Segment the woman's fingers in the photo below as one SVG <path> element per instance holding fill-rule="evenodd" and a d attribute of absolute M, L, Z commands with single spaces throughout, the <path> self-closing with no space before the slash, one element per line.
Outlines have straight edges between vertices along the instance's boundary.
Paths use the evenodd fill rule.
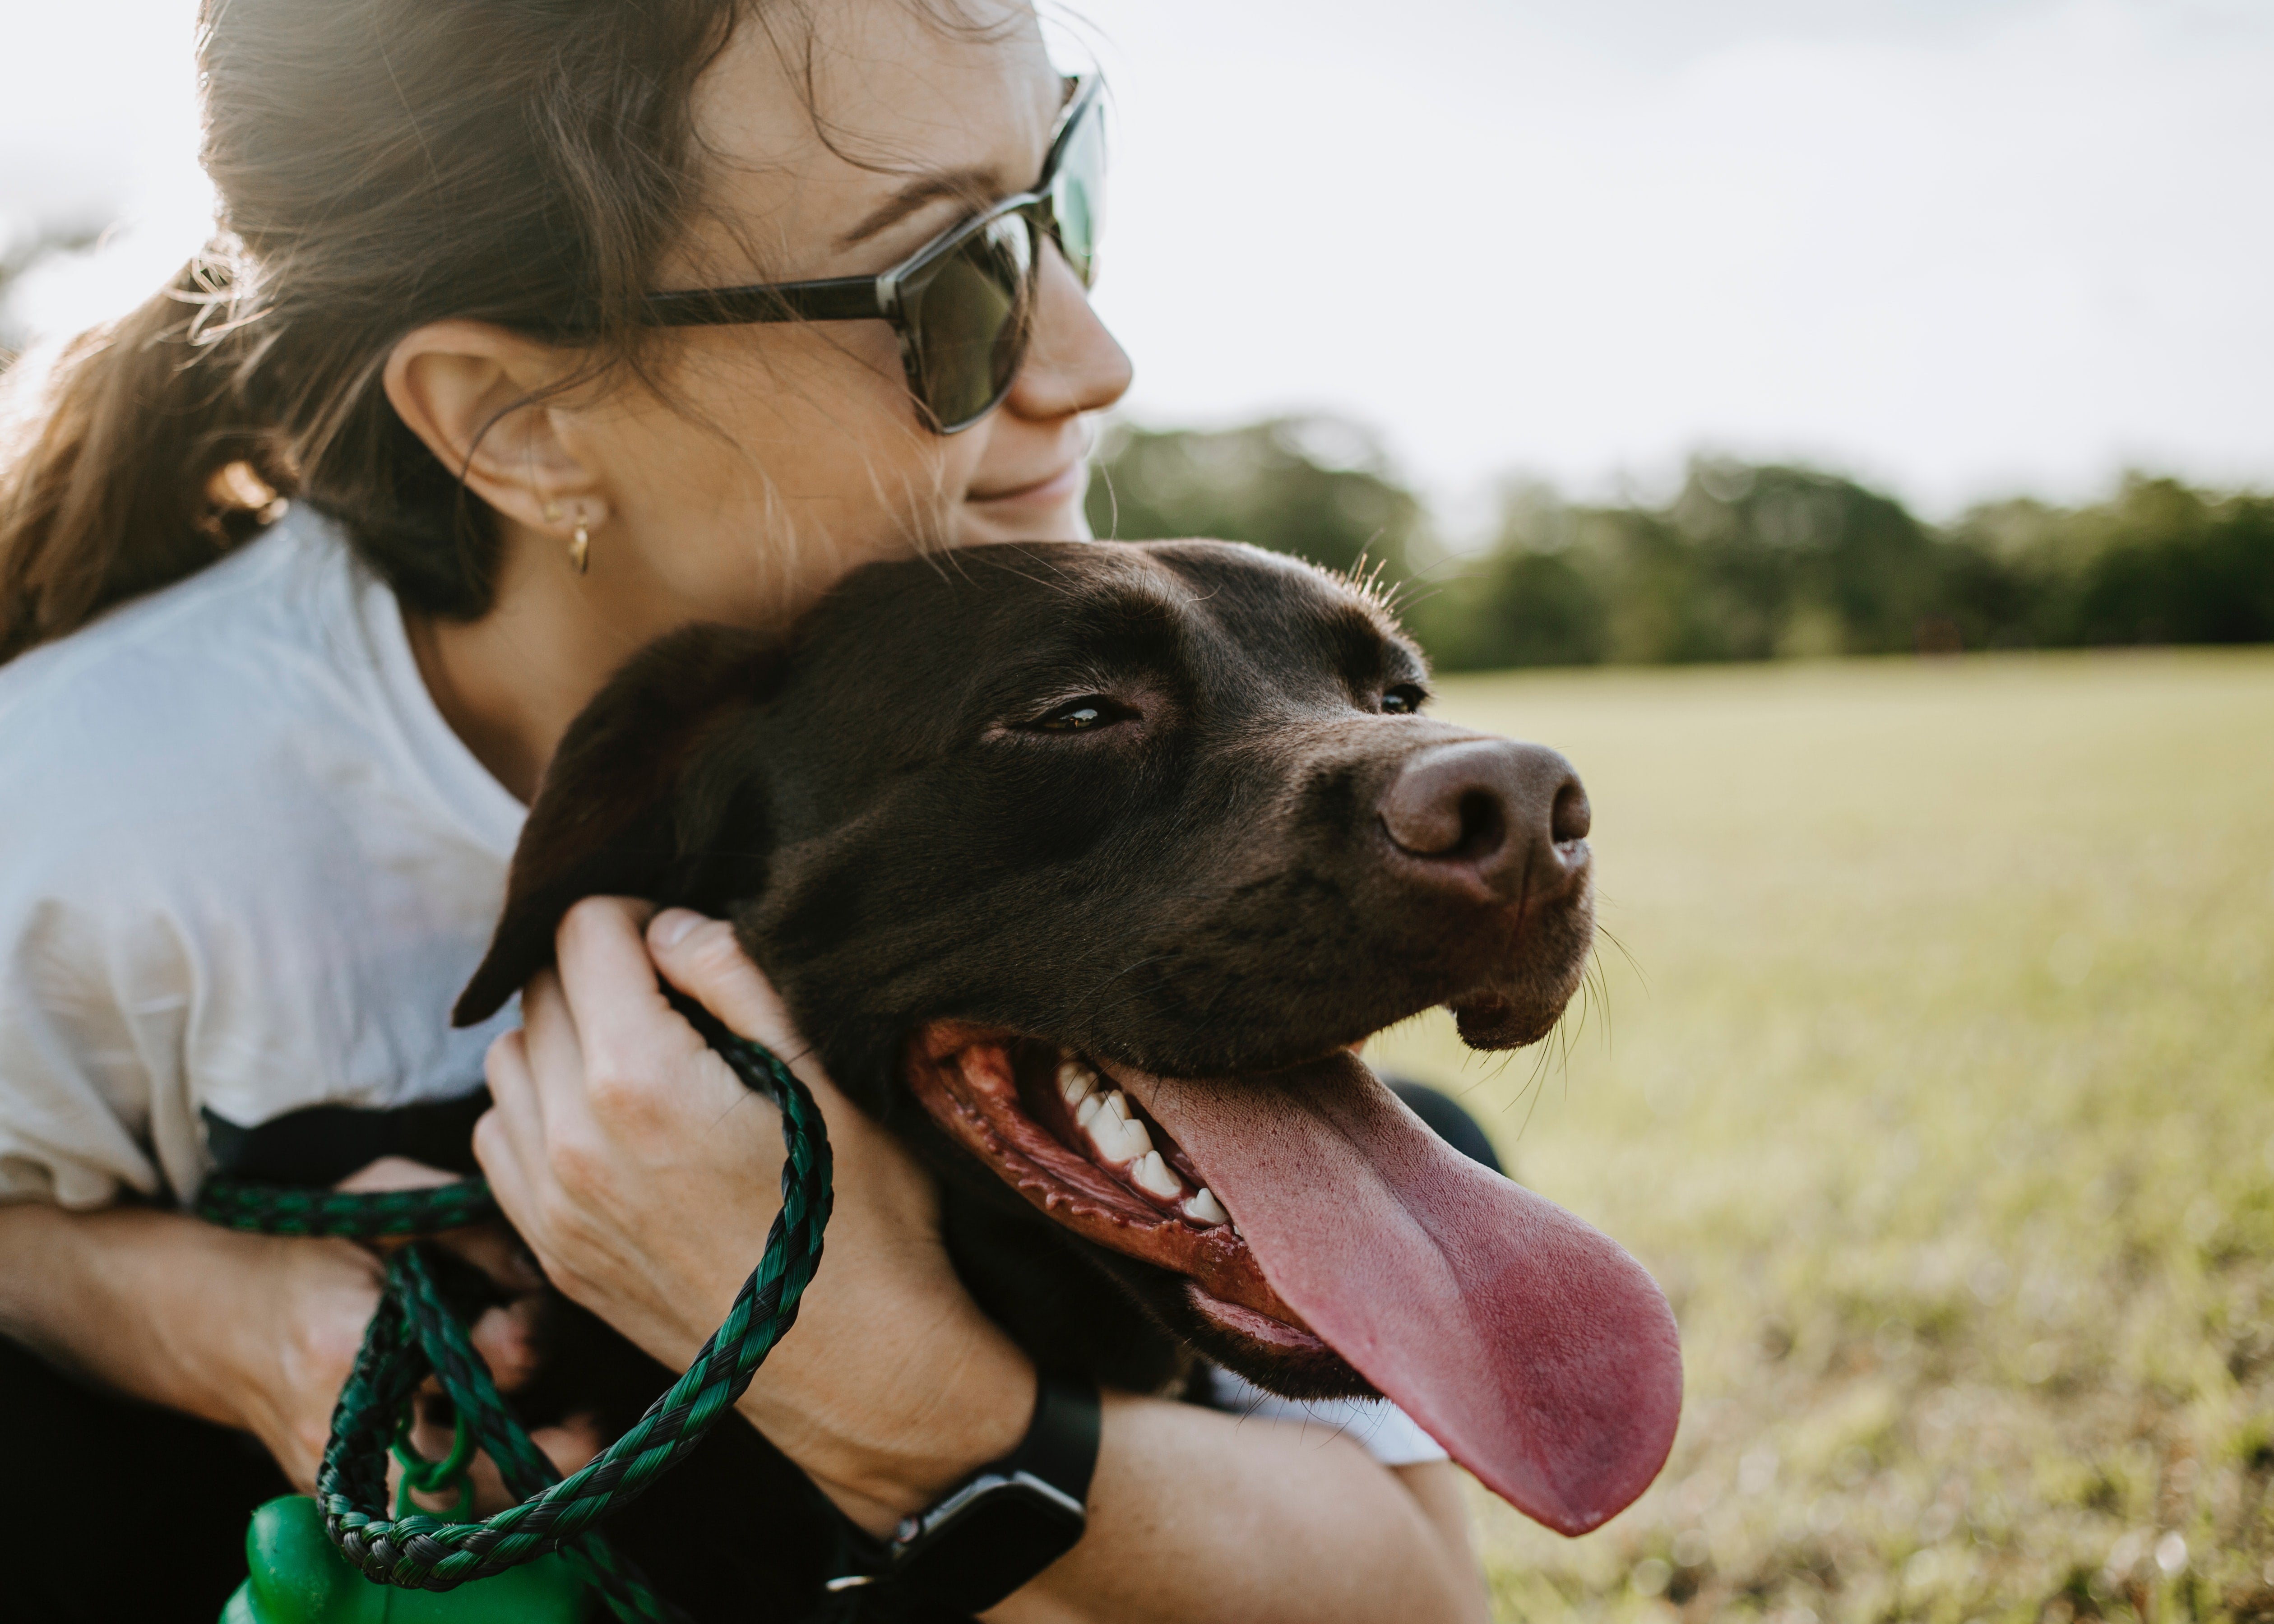
<path fill-rule="evenodd" d="M 802 1056 L 805 1047 L 794 1030 L 779 996 L 742 951 L 730 924 L 684 909 L 667 909 L 647 925 L 647 950 L 654 965 L 676 989 L 698 1001 L 731 1030 L 765 1045 L 787 1060 Z"/>
<path fill-rule="evenodd" d="M 908 1225 L 911 1232 L 929 1234 L 936 1222 L 937 1192 L 911 1154 L 855 1107 L 822 1071 L 818 1059 L 795 1028 L 778 992 L 743 951 L 730 924 L 688 910 L 671 908 L 650 921 L 646 939 L 656 965 L 674 985 L 699 1001 L 732 1030 L 762 1043 L 792 1067 L 813 1092 L 832 1139 L 840 1192 L 861 1185 L 867 1202 Z M 840 1197 L 839 1211 L 849 1210 L 850 1201 Z"/>
<path fill-rule="evenodd" d="M 536 974 L 523 989 L 522 999 L 522 1051 L 531 1083 L 530 1103 L 536 1114 L 538 1127 L 547 1132 L 582 1123 L 587 1111 L 583 1086 L 585 1064 L 584 1047 L 559 974 L 549 968 Z"/>
<path fill-rule="evenodd" d="M 404 1157 L 390 1155 L 380 1157 L 337 1182 L 333 1188 L 344 1192 L 374 1192 L 446 1186 L 459 1182 L 463 1176 Z"/>
<path fill-rule="evenodd" d="M 596 1416 L 582 1413 L 569 1417 L 558 1425 L 531 1429 L 531 1440 L 564 1477 L 583 1468 L 599 1454 L 608 1441 L 601 1436 Z"/>
<path fill-rule="evenodd" d="M 543 1289 L 544 1278 L 528 1257 L 524 1248 L 507 1223 L 487 1221 L 433 1236 L 433 1243 L 482 1272 L 493 1283 L 508 1294 L 523 1295 Z"/>
<path fill-rule="evenodd" d="M 542 1146 L 545 1122 L 529 1053 L 526 1029 L 516 1028 L 501 1034 L 493 1041 L 485 1058 L 485 1071 L 492 1099 L 492 1109 L 478 1121 L 486 1123 L 496 1118 L 495 1127 L 516 1148 Z M 482 1132 L 478 1122 L 477 1136 Z"/>
<path fill-rule="evenodd" d="M 501 1035 L 491 1046 L 485 1062 L 493 1107 L 478 1120 L 471 1138 L 474 1154 L 507 1218 L 526 1237 L 530 1232 L 527 1216 L 533 1212 L 549 1178 L 542 1116 L 538 1108 L 523 1033 L 518 1029 Z"/>
<path fill-rule="evenodd" d="M 542 1363 L 537 1325 L 542 1311 L 538 1300 L 531 1296 L 485 1310 L 469 1330 L 469 1341 L 486 1365 L 499 1390 L 510 1394 L 537 1376 Z"/>
<path fill-rule="evenodd" d="M 702 1049 L 700 1041 L 665 999 L 643 938 L 650 911 L 648 905 L 625 898 L 603 897 L 583 899 L 565 915 L 555 939 L 560 994 L 570 1016 L 587 1088 L 604 1094 L 618 1083 L 645 1078 Z"/>
<path fill-rule="evenodd" d="M 604 898 L 585 899 L 566 915 L 557 939 L 558 996 L 571 1018 L 577 1055 L 573 1065 L 549 1037 L 551 1003 L 541 999 L 538 1014 L 546 1026 L 531 1026 L 531 1060 L 551 1110 L 565 1092 L 573 1093 L 592 1126 L 546 1124 L 558 1169 L 561 1148 L 606 1144 L 632 1147 L 635 1154 L 670 1156 L 666 1145 L 706 1131 L 724 1114 L 749 1106 L 764 1116 L 772 1108 L 743 1088 L 726 1064 L 666 999 L 642 932 L 649 916 L 646 905 Z"/>

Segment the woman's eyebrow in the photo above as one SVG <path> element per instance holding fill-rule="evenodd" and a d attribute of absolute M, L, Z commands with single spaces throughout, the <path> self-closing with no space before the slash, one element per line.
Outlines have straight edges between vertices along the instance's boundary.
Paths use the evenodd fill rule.
<path fill-rule="evenodd" d="M 892 196 L 838 239 L 839 247 L 852 247 L 885 230 L 943 197 L 982 203 L 1009 194 L 996 171 L 987 167 L 972 167 L 919 176 L 904 184 Z"/>

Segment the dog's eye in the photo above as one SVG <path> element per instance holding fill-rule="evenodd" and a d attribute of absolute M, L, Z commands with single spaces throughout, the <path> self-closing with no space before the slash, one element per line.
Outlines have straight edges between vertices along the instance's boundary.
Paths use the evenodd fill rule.
<path fill-rule="evenodd" d="M 1417 684 L 1404 683 L 1392 686 L 1384 692 L 1381 708 L 1387 714 L 1411 714 L 1418 711 L 1427 697 L 1426 691 Z"/>
<path fill-rule="evenodd" d="M 1034 731 L 1062 733 L 1092 730 L 1133 718 L 1137 713 L 1105 696 L 1094 694 L 1064 703 L 1028 725 Z"/>

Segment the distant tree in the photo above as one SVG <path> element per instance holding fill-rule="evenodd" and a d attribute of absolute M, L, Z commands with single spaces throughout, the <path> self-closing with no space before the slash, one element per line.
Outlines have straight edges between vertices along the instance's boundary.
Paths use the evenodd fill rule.
<path fill-rule="evenodd" d="M 1199 536 L 1243 541 L 1299 556 L 1329 568 L 1346 570 L 1363 559 L 1382 563 L 1392 580 L 1403 575 L 1424 515 L 1419 500 L 1398 483 L 1376 437 L 1360 425 L 1326 417 L 1284 417 L 1227 431 L 1147 430 L 1124 425 L 1111 429 L 1088 498 L 1091 527 L 1099 536 L 1138 539 Z"/>
<path fill-rule="evenodd" d="M 1551 487 L 1535 482 L 1510 481 L 1502 489 L 1497 528 L 1489 553 L 1437 584 L 1434 575 L 1415 592 L 1404 620 L 1440 665 L 1451 669 L 1593 664 L 1608 658 L 1610 633 L 1608 606 L 1596 575 L 1575 563 L 1576 516 Z"/>
<path fill-rule="evenodd" d="M 1698 460 L 1668 508 L 1603 507 L 1560 510 L 1535 487 L 1516 486 L 1504 494 L 1502 525 L 1489 554 L 1446 590 L 1460 605 L 1436 611 L 1433 647 L 1446 665 L 1690 662 L 1910 649 L 1935 614 L 1939 561 L 1934 537 L 1896 501 L 1847 479 L 1807 470 Z"/>
<path fill-rule="evenodd" d="M 2067 510 L 2026 500 L 1987 505 L 1969 512 L 1953 529 L 1951 550 L 1978 573 L 2003 575 L 2005 635 L 1989 640 L 2054 647 L 2137 643 L 2226 643 L 2274 641 L 2274 497 L 2202 492 L 2172 479 L 2133 474 L 2108 502 Z"/>
<path fill-rule="evenodd" d="M 1597 583 L 1562 553 L 1516 551 L 1491 558 L 1472 581 L 1474 626 L 1465 646 L 1439 653 L 1442 662 L 1453 653 L 1461 665 L 1473 667 L 1589 665 L 1602 662 L 1609 650 L 1609 617 Z"/>
<path fill-rule="evenodd" d="M 2207 501 L 2189 492 L 2194 511 L 2189 523 L 2167 528 L 2149 525 L 2101 555 L 2078 598 L 2079 641 L 2235 643 L 2274 641 L 2274 499 L 2239 495 Z"/>
<path fill-rule="evenodd" d="M 1338 419 L 1284 418 L 1223 432 L 1115 430 L 1090 495 L 1090 516 L 1099 534 L 1140 537 L 1212 535 L 1253 542 L 1342 568 L 1367 555 L 1414 584 L 1404 619 L 1443 668 L 1759 659 L 1777 657 L 2120 643 L 2274 642 L 2274 496 L 2205 492 L 2170 479 L 2129 475 L 2110 500 L 2068 510 L 2025 498 L 1978 507 L 1946 530 L 1925 525 L 1893 497 L 1838 475 L 1800 467 L 1697 459 L 1674 500 L 1661 507 L 1569 505 L 1545 485 L 1512 482 L 1502 491 L 1496 531 L 1483 553 L 1416 569 L 1427 522 L 1419 501 L 1396 480 L 1374 438 Z"/>
<path fill-rule="evenodd" d="M 1909 650 L 1934 599 L 1935 561 L 1931 534 L 1897 500 L 1843 477 L 1804 469 L 1698 461 L 1666 518 L 1693 545 L 1702 587 L 1715 606 L 1712 619 L 1724 628 L 1724 646 L 1706 658 L 1760 658 L 1781 652 L 1858 653 Z"/>

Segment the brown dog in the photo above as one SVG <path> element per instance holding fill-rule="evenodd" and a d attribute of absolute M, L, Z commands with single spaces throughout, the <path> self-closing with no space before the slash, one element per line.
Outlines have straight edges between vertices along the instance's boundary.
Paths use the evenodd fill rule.
<path fill-rule="evenodd" d="M 1299 1395 L 1387 1393 L 1496 1492 L 1565 1532 L 1593 1528 L 1645 1487 L 1670 1447 L 1681 1388 L 1674 1322 L 1653 1283 L 1623 1252 L 1576 1219 L 1447 1150 L 1348 1051 L 1373 1032 L 1440 1004 L 1473 1047 L 1513 1048 L 1547 1034 L 1579 982 L 1593 929 L 1587 798 L 1556 754 L 1426 718 L 1426 664 L 1374 595 L 1289 559 L 1225 543 L 990 545 L 854 573 L 783 642 L 719 628 L 689 628 L 639 655 L 572 726 L 528 822 L 495 944 L 457 1011 L 481 1019 L 547 959 L 559 917 L 580 896 L 616 891 L 727 914 L 840 1086 L 938 1169 L 952 1253 L 975 1297 L 1038 1358 L 1145 1390 L 1172 1384 L 1195 1349 L 1270 1388 Z"/>

